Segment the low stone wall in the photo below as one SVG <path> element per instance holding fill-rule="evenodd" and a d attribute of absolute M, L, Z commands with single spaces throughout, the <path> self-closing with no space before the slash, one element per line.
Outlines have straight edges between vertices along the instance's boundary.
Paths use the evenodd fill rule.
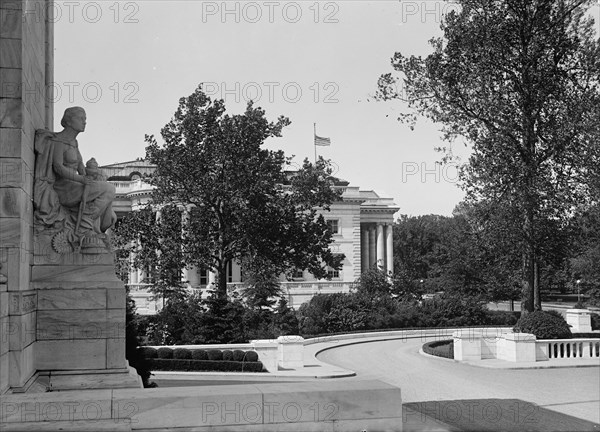
<path fill-rule="evenodd" d="M 378 381 L 357 381 L 349 382 L 336 380 L 323 382 L 268 384 L 254 383 L 250 385 L 204 386 L 201 391 L 193 387 L 162 388 L 138 390 L 127 389 L 10 395 L 0 396 L 0 429 L 7 430 L 156 430 L 168 428 L 191 428 L 198 431 L 207 430 L 248 431 L 327 430 L 346 431 L 369 430 L 402 430 L 402 405 L 400 388 Z"/>
<path fill-rule="evenodd" d="M 600 358 L 600 339 L 594 338 L 561 339 L 551 340 L 537 340 L 533 334 L 508 332 L 495 336 L 485 335 L 480 332 L 474 332 L 459 330 L 453 333 L 454 343 L 454 359 L 462 361 L 477 361 L 494 358 L 512 362 L 527 362 L 546 361 L 552 359 Z"/>

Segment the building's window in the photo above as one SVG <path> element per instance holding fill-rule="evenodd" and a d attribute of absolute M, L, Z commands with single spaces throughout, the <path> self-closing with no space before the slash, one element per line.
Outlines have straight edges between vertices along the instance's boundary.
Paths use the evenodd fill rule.
<path fill-rule="evenodd" d="M 228 283 L 232 283 L 233 281 L 233 265 L 232 261 L 229 261 L 227 264 L 227 281 Z"/>
<path fill-rule="evenodd" d="M 330 268 L 329 268 L 327 272 L 328 276 L 333 279 L 336 279 L 340 277 L 340 273 L 339 270 L 334 270 Z"/>
<path fill-rule="evenodd" d="M 202 269 L 198 271 L 198 272 L 200 283 L 201 286 L 205 286 L 208 285 L 208 272 L 206 269 Z"/>
<path fill-rule="evenodd" d="M 333 279 L 339 279 L 340 277 L 340 270 L 335 270 L 330 267 L 329 266 L 327 272 L 329 277 Z M 333 254 L 336 258 L 340 258 L 341 256 L 341 254 L 336 252 L 333 252 Z"/>
<path fill-rule="evenodd" d="M 157 269 L 152 267 L 153 266 L 148 266 L 143 269 L 142 274 L 142 279 L 139 283 L 150 284 L 154 284 L 156 280 L 156 277 Z"/>
<path fill-rule="evenodd" d="M 303 270 L 295 270 L 292 276 L 293 279 L 302 279 L 304 278 L 304 274 Z"/>
<path fill-rule="evenodd" d="M 332 220 L 326 220 L 329 231 L 333 234 L 338 234 L 339 232 L 338 220 Z"/>

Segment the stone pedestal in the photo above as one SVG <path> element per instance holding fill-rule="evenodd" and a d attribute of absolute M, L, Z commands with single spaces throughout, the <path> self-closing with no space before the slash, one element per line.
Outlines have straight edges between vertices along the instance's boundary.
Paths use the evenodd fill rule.
<path fill-rule="evenodd" d="M 53 251 L 45 235 L 36 235 L 31 281 L 32 288 L 37 291 L 37 316 L 35 328 L 34 367 L 38 372 L 39 380 L 56 390 L 95 388 L 141 387 L 139 376 L 132 374 L 125 357 L 125 319 L 126 293 L 124 285 L 115 275 L 114 258 L 112 253 L 85 255 L 73 253 L 61 255 Z"/>
<path fill-rule="evenodd" d="M 304 367 L 304 338 L 300 336 L 280 336 L 277 340 L 279 344 L 279 367 L 286 369 L 290 368 L 295 369 Z"/>
<path fill-rule="evenodd" d="M 482 338 L 482 334 L 478 332 L 476 333 L 469 330 L 458 330 L 453 333 L 454 344 L 454 359 L 462 361 L 473 361 L 482 359 L 482 346 L 481 342 Z"/>
<path fill-rule="evenodd" d="M 497 358 L 503 360 L 515 362 L 536 362 L 536 338 L 534 334 L 520 333 L 507 333 L 497 342 Z"/>
<path fill-rule="evenodd" d="M 568 309 L 566 312 L 566 321 L 571 327 L 571 332 L 583 333 L 592 332 L 590 311 L 586 309 Z"/>
<path fill-rule="evenodd" d="M 278 371 L 278 364 L 279 360 L 278 353 L 278 343 L 276 339 L 267 339 L 263 340 L 254 340 L 250 341 L 258 355 L 260 360 L 265 368 L 270 372 L 273 373 Z"/>

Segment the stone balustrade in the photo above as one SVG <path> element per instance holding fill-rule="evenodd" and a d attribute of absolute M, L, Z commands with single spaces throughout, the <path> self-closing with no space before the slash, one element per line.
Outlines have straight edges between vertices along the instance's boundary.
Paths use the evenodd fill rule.
<path fill-rule="evenodd" d="M 536 341 L 536 361 L 542 361 L 552 359 L 583 358 L 600 358 L 600 339 L 594 338 L 578 338 L 576 339 L 568 339 L 540 340 Z"/>
<path fill-rule="evenodd" d="M 530 362 L 567 359 L 587 359 L 600 358 L 600 338 L 586 338 L 539 340 L 532 334 L 522 333 L 513 333 L 509 331 L 485 332 L 480 329 L 462 329 L 453 332 L 454 346 L 454 359 L 461 361 L 480 361 L 488 359 L 497 359 L 512 362 Z"/>

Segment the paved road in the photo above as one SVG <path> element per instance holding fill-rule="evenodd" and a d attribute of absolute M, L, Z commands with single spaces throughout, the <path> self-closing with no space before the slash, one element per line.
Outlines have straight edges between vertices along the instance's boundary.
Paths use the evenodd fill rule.
<path fill-rule="evenodd" d="M 535 404 L 540 407 L 590 421 L 600 423 L 600 367 L 547 369 L 511 370 L 501 370 L 481 368 L 451 361 L 423 356 L 418 352 L 425 340 L 416 338 L 364 343 L 338 347 L 323 352 L 317 356 L 319 360 L 356 371 L 357 377 L 340 379 L 358 380 L 363 379 L 378 379 L 401 388 L 403 402 L 445 401 L 463 399 L 517 399 Z M 536 416 L 535 412 L 521 414 Z"/>

